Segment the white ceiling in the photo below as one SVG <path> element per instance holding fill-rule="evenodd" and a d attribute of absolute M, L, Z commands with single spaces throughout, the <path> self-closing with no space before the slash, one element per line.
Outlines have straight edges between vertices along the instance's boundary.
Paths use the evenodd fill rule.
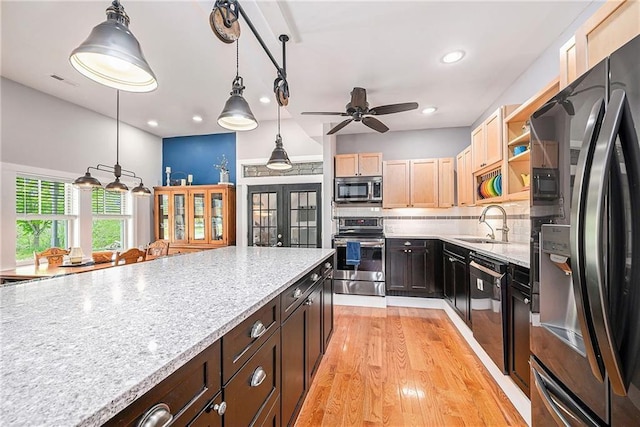
<path fill-rule="evenodd" d="M 321 1 L 291 0 L 286 2 L 241 0 L 241 4 L 278 61 L 282 66 L 281 48 L 276 36 L 286 31 L 293 39 L 287 46 L 287 68 L 291 93 L 290 103 L 283 117 L 292 116 L 312 137 L 320 135 L 323 121 L 337 123 L 342 118 L 329 116 L 299 116 L 301 111 L 343 111 L 353 86 L 366 87 L 370 106 L 413 101 L 420 103 L 419 110 L 380 117 L 393 130 L 468 126 L 569 26 L 592 1 L 438 1 Z M 154 92 L 143 94 L 121 93 L 121 120 L 162 137 L 223 132 L 215 121 L 227 98 L 235 72 L 235 46 L 221 43 L 211 31 L 208 20 L 214 1 L 187 0 L 175 1 L 121 1 L 131 20 L 130 25 L 159 81 L 159 88 Z M 88 80 L 73 69 L 68 60 L 69 53 L 86 38 L 93 27 L 104 20 L 109 1 L 1 1 L 2 76 L 111 117 L 115 117 L 115 91 Z M 274 120 L 276 115 L 275 101 L 266 106 L 257 101 L 263 94 L 273 98 L 272 85 L 277 73 L 244 20 L 240 18 L 240 71 L 246 87 L 245 96 L 259 121 Z M 447 51 L 465 49 L 466 57 L 457 64 L 446 65 L 439 60 Z M 340 134 L 371 131 L 360 123 L 351 123 Z M 429 117 L 419 113 L 420 109 L 430 105 L 438 106 L 438 111 Z M 203 123 L 194 123 L 191 118 L 196 113 L 204 118 Z M 151 129 L 147 123 L 152 118 L 161 124 Z M 63 77 L 64 83 L 50 78 L 51 73 Z"/>

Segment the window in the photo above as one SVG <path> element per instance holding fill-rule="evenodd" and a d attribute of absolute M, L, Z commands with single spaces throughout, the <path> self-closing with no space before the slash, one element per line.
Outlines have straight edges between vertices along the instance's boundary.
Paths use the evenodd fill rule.
<path fill-rule="evenodd" d="M 69 221 L 75 219 L 73 205 L 73 191 L 71 183 L 33 177 L 16 176 L 16 232 L 16 261 L 19 262 L 33 259 L 33 253 L 42 251 L 47 248 L 52 247 L 69 248 Z"/>
<path fill-rule="evenodd" d="M 92 243 L 92 250 L 96 251 L 109 250 L 120 250 L 127 247 L 127 225 L 130 218 L 128 203 L 129 197 L 128 193 L 106 191 L 102 188 L 94 188 L 92 191 L 92 210 L 93 216 Z"/>

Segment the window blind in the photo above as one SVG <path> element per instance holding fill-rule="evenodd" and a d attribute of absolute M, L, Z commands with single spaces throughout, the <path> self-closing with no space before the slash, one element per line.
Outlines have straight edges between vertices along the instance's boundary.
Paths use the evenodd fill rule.
<path fill-rule="evenodd" d="M 73 200 L 72 185 L 65 182 L 20 176 L 16 176 L 16 213 L 23 215 L 69 215 L 73 214 Z"/>
<path fill-rule="evenodd" d="M 127 193 L 108 191 L 102 188 L 94 188 L 92 191 L 92 213 L 95 215 L 117 216 L 128 215 L 128 197 Z"/>

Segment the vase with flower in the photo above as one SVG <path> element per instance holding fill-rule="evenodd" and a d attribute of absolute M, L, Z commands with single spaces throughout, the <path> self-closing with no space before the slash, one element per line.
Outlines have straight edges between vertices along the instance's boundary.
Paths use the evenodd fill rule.
<path fill-rule="evenodd" d="M 223 154 L 221 158 L 217 159 L 220 161 L 219 162 L 218 164 L 214 164 L 213 166 L 220 171 L 220 179 L 219 183 L 225 183 L 229 182 L 229 178 L 228 161 L 225 154 Z"/>

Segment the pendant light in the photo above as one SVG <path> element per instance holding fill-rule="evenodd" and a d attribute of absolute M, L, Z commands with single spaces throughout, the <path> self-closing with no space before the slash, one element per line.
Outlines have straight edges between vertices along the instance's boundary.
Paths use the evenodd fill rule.
<path fill-rule="evenodd" d="M 218 118 L 218 124 L 222 127 L 230 130 L 239 131 L 246 131 L 254 129 L 259 125 L 251 110 L 247 102 L 242 95 L 245 88 L 242 77 L 239 76 L 239 55 L 238 40 L 236 40 L 236 76 L 233 81 L 230 97 L 226 102 L 222 112 Z"/>
<path fill-rule="evenodd" d="M 73 67 L 83 75 L 101 84 L 120 90 L 135 92 L 147 92 L 155 90 L 158 86 L 156 78 L 143 54 L 139 43 L 128 27 L 129 23 L 129 18 L 119 0 L 114 0 L 106 10 L 107 20 L 94 27 L 87 39 L 72 52 L 69 59 Z"/>
<path fill-rule="evenodd" d="M 280 133 L 280 105 L 278 105 L 277 124 L 277 133 L 275 141 L 276 145 L 266 166 L 270 169 L 275 170 L 287 170 L 292 168 L 291 162 L 286 152 L 283 147 L 282 139 Z"/>
<path fill-rule="evenodd" d="M 91 176 L 89 169 L 111 172 L 115 175 L 115 180 L 105 186 L 105 190 L 109 191 L 124 192 L 129 190 L 126 184 L 120 181 L 120 176 L 125 176 L 140 180 L 140 184 L 132 189 L 131 193 L 137 196 L 147 196 L 152 194 L 150 190 L 143 184 L 142 178 L 138 177 L 134 172 L 123 169 L 119 163 L 119 105 L 120 91 L 117 90 L 116 138 L 116 164 L 112 167 L 100 164 L 95 167 L 88 167 L 85 175 L 76 179 L 72 185 L 82 189 L 89 189 L 95 187 L 101 187 L 102 185 L 99 180 Z"/>

